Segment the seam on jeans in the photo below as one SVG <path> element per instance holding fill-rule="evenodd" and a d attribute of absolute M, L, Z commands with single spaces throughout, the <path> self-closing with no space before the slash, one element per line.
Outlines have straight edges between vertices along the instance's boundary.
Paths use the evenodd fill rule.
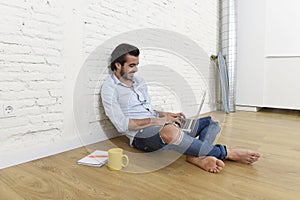
<path fill-rule="evenodd" d="M 224 161 L 226 159 L 227 155 L 227 149 L 226 145 L 223 145 L 225 153 L 224 152 L 225 156 L 224 154 Z"/>
<path fill-rule="evenodd" d="M 182 142 L 184 135 L 183 131 L 180 129 L 179 128 L 176 139 L 174 140 L 172 144 L 177 145 L 178 145 Z"/>
<path fill-rule="evenodd" d="M 167 144 L 163 139 L 160 134 L 159 132 L 159 136 L 161 140 L 163 143 L 163 144 Z"/>
<path fill-rule="evenodd" d="M 168 144 L 168 143 L 164 141 L 164 140 L 161 136 L 161 131 L 165 126 L 170 125 L 175 125 L 172 123 L 167 122 L 160 128 L 159 132 L 159 136 L 161 140 L 163 143 L 164 144 Z"/>

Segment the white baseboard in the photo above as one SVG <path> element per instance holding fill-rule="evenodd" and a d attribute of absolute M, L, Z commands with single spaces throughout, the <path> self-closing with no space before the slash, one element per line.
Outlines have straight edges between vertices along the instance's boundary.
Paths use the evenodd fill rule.
<path fill-rule="evenodd" d="M 78 138 L 74 138 L 67 141 L 65 139 L 63 142 L 59 143 L 52 144 L 46 145 L 36 145 L 30 148 L 26 148 L 19 151 L 13 150 L 9 152 L 1 152 L 0 155 L 0 169 L 6 168 L 9 167 L 28 162 L 34 160 L 53 155 L 59 153 L 74 149 L 82 146 Z"/>
<path fill-rule="evenodd" d="M 67 151 L 84 146 L 102 141 L 109 139 L 105 136 L 101 137 L 87 136 L 83 139 L 78 137 L 75 138 L 62 140 L 62 141 L 57 143 L 46 145 L 45 144 L 41 145 L 36 145 L 32 147 L 26 149 L 22 149 L 18 151 L 13 151 L 13 150 L 9 152 L 5 151 L 6 152 L 0 152 L 0 169 L 2 169 L 35 160 L 53 155 Z M 110 138 L 115 136 L 116 135 L 111 135 Z"/>
<path fill-rule="evenodd" d="M 261 109 L 261 107 L 253 106 L 240 105 L 236 105 L 236 110 L 244 111 L 257 112 Z"/>

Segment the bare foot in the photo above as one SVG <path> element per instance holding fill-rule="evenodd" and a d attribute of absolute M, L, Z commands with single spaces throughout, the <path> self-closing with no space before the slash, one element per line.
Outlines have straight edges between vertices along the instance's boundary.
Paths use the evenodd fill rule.
<path fill-rule="evenodd" d="M 218 173 L 222 170 L 225 165 L 223 161 L 211 156 L 198 157 L 192 156 L 186 156 L 187 163 L 188 162 L 189 162 L 201 168 L 202 169 L 211 173 Z"/>
<path fill-rule="evenodd" d="M 260 157 L 260 153 L 251 150 L 245 149 L 229 149 L 228 148 L 227 155 L 226 159 L 242 163 L 249 164 L 256 162 Z"/>

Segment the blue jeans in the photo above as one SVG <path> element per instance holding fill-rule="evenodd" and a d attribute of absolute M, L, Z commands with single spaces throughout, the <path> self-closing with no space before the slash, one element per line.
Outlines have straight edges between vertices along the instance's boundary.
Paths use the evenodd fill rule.
<path fill-rule="evenodd" d="M 150 152 L 156 151 L 163 148 L 164 149 L 172 150 L 176 151 L 185 155 L 198 156 L 213 156 L 217 158 L 222 160 L 226 158 L 227 154 L 226 146 L 218 144 L 216 145 L 212 145 L 215 139 L 221 129 L 219 123 L 213 120 L 212 120 L 210 116 L 207 117 L 199 118 L 197 122 L 195 130 L 191 133 L 185 132 L 182 141 L 177 145 L 172 144 L 168 144 L 164 142 L 159 133 L 162 127 L 163 126 L 153 126 L 142 129 L 137 133 L 133 141 L 132 145 L 136 148 L 143 151 Z M 195 138 L 198 137 L 198 139 Z"/>

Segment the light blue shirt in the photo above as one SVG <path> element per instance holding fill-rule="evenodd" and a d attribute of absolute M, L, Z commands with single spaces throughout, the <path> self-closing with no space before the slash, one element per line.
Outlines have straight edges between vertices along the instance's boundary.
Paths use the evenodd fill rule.
<path fill-rule="evenodd" d="M 111 74 L 104 83 L 101 90 L 101 96 L 106 115 L 107 115 L 118 131 L 118 132 L 126 134 L 130 139 L 130 145 L 132 142 L 134 137 L 138 131 L 129 131 L 128 129 L 129 119 L 136 119 L 153 118 L 158 117 L 158 113 L 152 109 L 149 95 L 147 86 L 145 82 L 142 78 L 135 76 L 133 80 L 133 85 L 134 86 L 130 87 L 119 81 L 117 77 L 113 74 Z"/>

